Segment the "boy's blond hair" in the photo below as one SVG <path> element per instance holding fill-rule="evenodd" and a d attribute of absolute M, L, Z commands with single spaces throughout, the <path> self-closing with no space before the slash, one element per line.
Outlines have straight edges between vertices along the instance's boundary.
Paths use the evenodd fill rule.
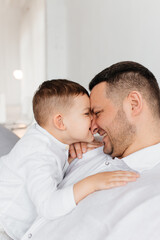
<path fill-rule="evenodd" d="M 41 84 L 38 89 L 35 93 L 33 99 L 33 110 L 35 119 L 40 126 L 44 126 L 47 122 L 49 115 L 52 114 L 55 109 L 61 111 L 61 110 L 65 111 L 70 107 L 72 106 L 73 101 L 73 97 L 86 94 L 88 96 L 90 95 L 89 94 L 85 88 L 79 84 L 75 82 L 63 79 L 54 79 L 52 80 L 46 81 Z"/>

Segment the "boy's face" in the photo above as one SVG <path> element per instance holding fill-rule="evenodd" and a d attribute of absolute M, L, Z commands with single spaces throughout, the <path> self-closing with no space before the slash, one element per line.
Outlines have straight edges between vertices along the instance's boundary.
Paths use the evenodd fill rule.
<path fill-rule="evenodd" d="M 85 94 L 83 95 L 79 95 L 73 98 L 73 104 L 69 110 L 65 119 L 66 127 L 67 125 L 68 137 L 68 141 L 70 141 L 70 145 L 72 143 L 81 141 L 82 142 L 90 142 L 94 140 L 94 138 L 91 132 L 91 123 L 92 117 L 90 113 L 90 102 L 89 97 Z"/>

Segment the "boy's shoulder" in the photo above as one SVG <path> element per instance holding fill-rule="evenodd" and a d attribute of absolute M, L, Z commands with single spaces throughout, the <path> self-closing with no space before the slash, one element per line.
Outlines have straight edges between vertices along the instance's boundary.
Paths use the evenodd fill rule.
<path fill-rule="evenodd" d="M 23 135 L 22 140 L 30 139 L 34 139 L 32 140 L 36 139 L 38 141 L 43 141 L 43 142 L 47 140 L 48 138 L 47 134 L 46 134 L 44 129 L 37 124 L 36 123 L 34 124 L 30 127 L 28 129 L 24 136 Z"/>
<path fill-rule="evenodd" d="M 41 152 L 41 153 L 45 152 L 47 148 L 49 149 L 52 144 L 51 143 L 50 139 L 47 134 L 46 135 L 44 130 L 44 132 L 39 130 L 39 128 L 37 128 L 37 124 L 33 124 L 27 131 L 23 137 L 19 140 L 15 146 L 15 150 L 27 152 Z"/>
<path fill-rule="evenodd" d="M 50 156 L 54 157 L 56 159 L 61 157 L 63 158 L 65 153 L 64 149 L 56 142 L 58 141 L 51 136 L 47 131 L 36 124 L 33 124 L 27 131 L 25 135 L 20 139 L 14 147 L 9 154 L 10 158 L 13 159 L 18 159 L 18 161 L 21 159 L 25 159 L 29 156 Z"/>

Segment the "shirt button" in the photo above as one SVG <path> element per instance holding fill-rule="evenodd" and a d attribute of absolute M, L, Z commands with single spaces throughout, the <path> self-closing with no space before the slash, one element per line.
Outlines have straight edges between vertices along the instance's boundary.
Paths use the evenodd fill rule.
<path fill-rule="evenodd" d="M 30 232 L 28 235 L 28 238 L 32 238 L 32 234 Z"/>
<path fill-rule="evenodd" d="M 107 166 L 111 165 L 110 164 L 110 162 L 106 161 L 105 164 Z"/>

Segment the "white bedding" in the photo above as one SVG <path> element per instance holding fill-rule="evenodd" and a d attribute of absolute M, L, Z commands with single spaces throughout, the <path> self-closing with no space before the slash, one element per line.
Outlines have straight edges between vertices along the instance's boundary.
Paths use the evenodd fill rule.
<path fill-rule="evenodd" d="M 138 180 L 123 187 L 100 191 L 90 195 L 78 204 L 78 206 L 70 213 L 53 221 L 47 221 L 42 218 L 37 220 L 25 235 L 23 239 L 42 240 L 104 240 L 160 240 L 160 164 L 159 164 L 149 171 L 143 172 Z M 90 152 L 85 155 L 81 161 L 77 159 L 70 165 L 65 178 L 59 187 L 64 187 L 81 179 L 91 174 L 102 171 L 107 171 L 121 169 L 129 169 L 127 165 L 121 160 L 113 160 L 108 156 L 104 154 L 101 147 Z"/>

